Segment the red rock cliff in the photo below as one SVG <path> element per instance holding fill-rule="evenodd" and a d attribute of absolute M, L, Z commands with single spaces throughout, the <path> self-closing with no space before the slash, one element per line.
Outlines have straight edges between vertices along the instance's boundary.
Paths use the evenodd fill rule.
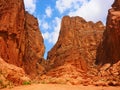
<path fill-rule="evenodd" d="M 4 0 L 0 0 L 0 54 L 1 58 L 2 58 L 7 62 L 11 64 L 13 64 L 20 67 L 24 68 L 27 74 L 32 75 L 37 73 L 37 68 L 39 65 L 39 63 L 37 63 L 43 56 L 44 52 L 44 48 L 43 39 L 38 27 L 38 23 L 36 18 L 35 18 L 31 15 L 26 12 L 25 11 L 24 7 L 23 0 L 10 0 L 12 1 Z"/>
<path fill-rule="evenodd" d="M 53 48 L 49 51 L 47 61 L 48 59 L 48 63 L 47 68 L 49 70 L 46 74 L 41 77 L 42 80 L 48 83 L 70 83 L 74 85 L 75 84 L 86 84 L 83 82 L 87 79 L 88 75 L 88 72 L 86 71 L 91 71 L 92 73 L 91 69 L 93 66 L 95 61 L 96 55 L 96 50 L 102 37 L 103 32 L 105 28 L 103 24 L 100 21 L 96 23 L 90 22 L 85 21 L 83 18 L 76 16 L 78 17 L 74 17 L 64 16 L 61 23 L 61 27 L 59 37 L 57 42 Z M 90 79 L 90 77 L 88 81 L 89 83 Z M 92 76 L 94 72 L 95 73 L 93 70 Z"/>
<path fill-rule="evenodd" d="M 113 64 L 119 61 L 120 59 L 120 0 L 115 0 L 115 1 L 112 6 L 112 9 L 110 9 L 108 15 L 107 20 L 107 24 L 106 29 L 103 36 L 103 41 L 99 47 L 98 50 L 97 54 L 97 58 L 96 63 L 98 64 L 102 64 L 109 63 Z"/>
<path fill-rule="evenodd" d="M 59 38 L 56 44 L 55 45 L 48 54 L 48 59 L 50 66 L 50 68 L 57 67 L 65 64 L 66 63 L 70 63 L 75 66 L 79 66 L 76 68 L 82 69 L 80 70 L 86 71 L 88 66 L 89 65 L 94 63 L 96 54 L 96 49 L 101 39 L 104 28 L 105 28 L 101 22 L 94 23 L 92 22 L 88 22 L 83 19 L 84 18 L 78 17 L 74 17 L 64 16 L 62 20 L 60 33 Z"/>

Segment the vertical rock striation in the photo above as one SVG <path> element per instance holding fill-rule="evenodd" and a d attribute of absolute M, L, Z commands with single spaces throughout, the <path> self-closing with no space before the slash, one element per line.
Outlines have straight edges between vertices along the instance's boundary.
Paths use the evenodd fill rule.
<path fill-rule="evenodd" d="M 25 44 L 24 59 L 23 57 L 24 63 L 25 71 L 27 71 L 27 74 L 33 74 L 31 73 L 35 74 L 37 69 L 37 73 L 40 74 L 42 71 L 44 67 L 42 68 L 38 68 L 43 66 L 40 65 L 40 62 L 44 60 L 43 58 L 45 49 L 44 44 L 43 38 L 41 32 L 39 30 L 38 23 L 37 19 L 33 17 L 33 16 L 26 12 L 25 17 Z"/>
<path fill-rule="evenodd" d="M 25 35 L 24 27 L 25 21 L 24 23 L 25 19 L 25 13 L 24 9 L 23 2 L 22 0 L 11 0 L 10 2 L 7 0 L 0 0 L 0 55 L 6 62 L 14 64 L 18 66 L 22 66 L 22 62 L 23 58 L 22 56 L 24 55 L 25 43 L 25 39 L 24 41 Z"/>

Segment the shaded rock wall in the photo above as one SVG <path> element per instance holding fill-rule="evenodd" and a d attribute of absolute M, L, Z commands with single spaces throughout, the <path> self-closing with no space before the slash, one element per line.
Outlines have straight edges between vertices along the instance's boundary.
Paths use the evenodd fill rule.
<path fill-rule="evenodd" d="M 32 76 L 38 73 L 40 73 L 40 70 L 37 71 L 37 67 L 38 69 L 40 65 L 38 62 L 43 58 L 44 51 L 45 47 L 44 49 L 43 39 L 38 27 L 38 23 L 36 18 L 35 18 L 31 15 L 26 12 L 24 7 L 23 0 L 10 0 L 12 1 L 4 0 L 0 0 L 0 56 L 8 63 L 13 64 L 20 67 L 24 68 L 27 74 L 32 75 Z"/>
<path fill-rule="evenodd" d="M 112 6 L 113 7 L 109 10 L 108 14 L 107 21 L 106 29 L 103 36 L 103 41 L 99 46 L 97 53 L 96 65 L 97 64 L 102 64 L 109 63 L 113 64 L 119 61 L 120 59 L 120 0 L 115 0 L 115 1 Z"/>
<path fill-rule="evenodd" d="M 25 15 L 26 19 L 25 17 L 25 49 L 23 59 L 25 71 L 26 71 L 28 72 L 26 73 L 31 75 L 33 72 L 33 74 L 38 73 L 38 74 L 42 72 L 43 69 L 41 68 L 42 69 L 38 68 L 42 66 L 40 64 L 39 62 L 44 59 L 41 58 L 43 58 L 45 49 L 44 44 L 43 38 L 41 32 L 39 31 L 38 22 L 36 18 L 35 18 L 31 15 L 27 13 Z"/>

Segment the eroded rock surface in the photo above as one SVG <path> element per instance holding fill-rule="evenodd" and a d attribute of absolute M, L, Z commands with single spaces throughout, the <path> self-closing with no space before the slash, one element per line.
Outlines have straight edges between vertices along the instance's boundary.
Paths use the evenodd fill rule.
<path fill-rule="evenodd" d="M 29 82 L 30 80 L 25 73 L 23 69 L 14 65 L 7 63 L 2 59 L 0 57 L 0 88 L 5 88 L 5 87 L 13 85 L 14 82 L 14 85 L 19 85 L 24 83 L 25 82 Z"/>

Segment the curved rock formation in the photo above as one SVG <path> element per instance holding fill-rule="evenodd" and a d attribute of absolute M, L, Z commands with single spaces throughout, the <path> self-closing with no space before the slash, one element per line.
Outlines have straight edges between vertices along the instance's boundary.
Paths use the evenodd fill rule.
<path fill-rule="evenodd" d="M 40 72 L 36 69 L 40 66 L 39 64 L 39 60 L 43 58 L 44 51 L 45 47 L 44 49 L 43 39 L 38 27 L 38 23 L 36 18 L 35 18 L 31 15 L 26 12 L 24 7 L 23 0 L 10 0 L 12 1 L 4 0 L 0 0 L 0 56 L 8 63 L 16 65 L 16 66 L 24 68 L 26 73 L 32 76 Z"/>

